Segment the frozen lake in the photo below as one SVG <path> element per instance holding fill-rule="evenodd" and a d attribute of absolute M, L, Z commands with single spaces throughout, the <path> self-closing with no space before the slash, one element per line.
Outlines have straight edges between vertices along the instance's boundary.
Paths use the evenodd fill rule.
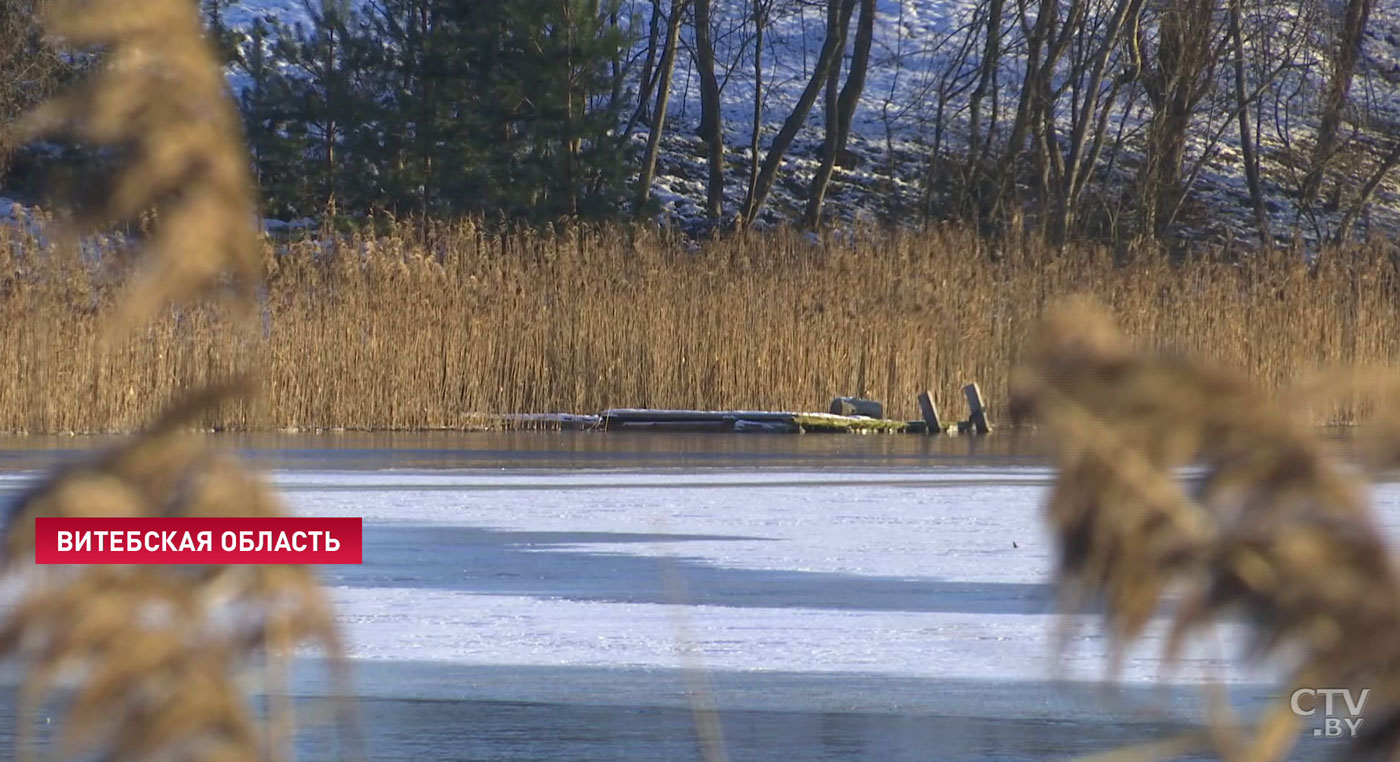
<path fill-rule="evenodd" d="M 1273 696 L 1271 676 L 1227 663 L 1239 635 L 1227 627 L 1167 676 L 1157 660 L 1161 627 L 1128 657 L 1118 689 L 1103 686 L 1104 643 L 1092 624 L 1077 630 L 1063 659 L 1052 653 L 1057 624 L 1048 577 L 1053 557 L 1039 512 L 1051 475 L 1025 442 L 907 437 L 575 434 L 286 436 L 233 440 L 263 464 L 298 515 L 365 517 L 365 564 L 322 569 L 349 645 L 372 760 L 701 760 L 692 707 L 716 706 L 727 757 L 733 760 L 1029 760 L 1065 758 L 1168 735 L 1201 717 L 1203 683 L 1222 679 L 1246 711 Z M 0 495 L 16 490 L 40 468 L 92 444 L 85 440 L 0 440 Z M 1400 536 L 1400 490 L 1386 484 L 1376 493 L 1389 535 Z M 306 662 L 297 689 L 308 700 L 326 691 L 318 664 Z M 330 749 L 315 731 L 307 736 L 305 759 L 330 758 Z M 1311 740 L 1298 757 L 1319 759 L 1334 748 Z"/>

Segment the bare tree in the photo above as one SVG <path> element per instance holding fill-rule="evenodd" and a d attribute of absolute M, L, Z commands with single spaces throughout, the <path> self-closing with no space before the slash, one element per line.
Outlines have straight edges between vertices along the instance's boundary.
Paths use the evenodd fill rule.
<path fill-rule="evenodd" d="M 827 117 L 827 129 L 823 145 L 821 162 L 810 187 L 804 222 L 808 227 L 815 227 L 820 223 L 822 204 L 835 167 L 846 148 L 855 111 L 865 86 L 873 35 L 875 0 L 860 0 L 860 10 L 850 69 L 846 81 L 834 103 L 828 102 L 828 106 L 836 106 Z M 828 88 L 832 89 L 838 78 L 838 67 L 831 72 Z"/>
<path fill-rule="evenodd" d="M 1275 182 L 1287 188 L 1296 210 L 1294 236 L 1298 235 L 1303 224 L 1309 225 L 1319 241 L 1325 236 L 1325 223 L 1312 204 L 1303 204 L 1304 189 L 1311 164 L 1310 153 L 1300 146 L 1298 130 L 1310 126 L 1305 116 L 1314 106 L 1313 95 L 1318 74 L 1316 62 L 1316 30 L 1326 27 L 1320 3 L 1291 0 L 1255 0 L 1256 6 L 1244 17 L 1254 28 L 1250 42 L 1252 67 L 1256 77 L 1267 78 L 1271 66 L 1278 74 L 1261 91 L 1255 114 L 1256 146 L 1268 142 L 1276 162 L 1272 169 Z"/>
<path fill-rule="evenodd" d="M 698 133 L 706 145 L 708 172 L 706 212 L 711 224 L 719 224 L 723 213 L 724 167 L 724 135 L 719 86 L 715 71 L 715 53 L 712 39 L 711 0 L 694 0 L 695 32 L 695 62 L 701 82 L 701 119 Z"/>
<path fill-rule="evenodd" d="M 972 190 L 975 197 L 981 197 L 980 186 L 988 153 L 991 149 L 993 129 L 989 128 L 986 141 L 981 136 L 982 105 L 985 99 L 994 94 L 998 72 L 1003 63 L 1001 49 L 1003 19 L 1006 0 L 985 0 L 984 46 L 978 72 L 977 84 L 970 96 L 968 112 L 968 150 L 965 185 Z M 990 117 L 994 125 L 997 117 L 997 109 L 994 101 Z"/>
<path fill-rule="evenodd" d="M 640 75 L 640 84 L 637 106 L 625 132 L 629 134 L 632 127 L 638 120 L 647 121 L 649 117 L 649 102 L 657 80 L 656 73 L 657 58 L 660 48 L 662 11 L 661 0 L 651 0 L 645 56 Z"/>
<path fill-rule="evenodd" d="M 1354 223 L 1366 209 L 1373 195 L 1387 174 L 1400 164 L 1400 140 L 1394 140 L 1374 171 L 1363 185 L 1357 197 L 1340 222 L 1333 243 L 1341 243 L 1349 240 Z"/>
<path fill-rule="evenodd" d="M 921 208 L 926 221 L 935 214 L 938 200 L 949 195 L 955 174 L 951 168 L 955 162 L 948 157 L 956 153 L 956 148 L 944 148 L 953 145 L 953 140 L 945 140 L 949 123 L 957 119 L 960 109 L 961 98 L 975 85 L 975 72 L 970 71 L 970 61 L 976 45 L 975 28 L 979 25 L 974 13 L 973 18 L 952 31 L 947 38 L 935 44 L 934 49 L 942 49 L 942 43 L 957 46 L 940 66 L 936 79 L 929 83 L 929 96 L 934 102 L 932 113 L 924 115 L 921 120 L 932 128 L 925 171 L 922 180 Z"/>
<path fill-rule="evenodd" d="M 988 206 L 992 211 L 1018 205 L 1016 188 L 1022 156 L 1029 140 L 1032 144 L 1031 156 L 1035 157 L 1038 193 L 1043 211 L 1051 194 L 1050 170 L 1053 163 L 1049 148 L 1053 135 L 1046 135 L 1047 128 L 1053 128 L 1052 82 L 1054 73 L 1067 48 L 1073 28 L 1081 23 L 1084 8 L 1082 0 L 1072 0 L 1068 11 L 1062 12 L 1059 0 L 1037 0 L 1033 9 L 1029 0 L 1017 0 L 1017 21 L 1024 51 L 1023 71 L 1017 108 L 1006 145 L 995 174 L 997 189 L 995 197 Z"/>
<path fill-rule="evenodd" d="M 824 84 L 831 75 L 832 68 L 838 64 L 845 42 L 843 18 L 849 21 L 856 0 L 827 0 L 829 12 L 825 39 L 811 78 L 775 138 L 767 153 L 752 192 L 746 201 L 739 219 L 745 228 L 752 224 L 771 189 L 783 157 L 808 115 Z"/>
<path fill-rule="evenodd" d="M 1034 27 L 1028 24 L 1028 5 L 1022 0 L 1017 8 L 1028 37 L 1028 54 L 1023 96 L 1013 131 L 1014 142 L 1029 133 L 1033 147 L 1042 230 L 1053 242 L 1064 242 L 1077 226 L 1080 201 L 1103 148 L 1111 115 L 1119 92 L 1133 76 L 1108 77 L 1110 63 L 1126 41 L 1133 41 L 1144 0 L 1117 0 L 1091 17 L 1091 0 L 1073 0 L 1061 13 L 1058 0 L 1041 0 L 1034 14 Z M 1016 142 L 1008 147 L 1005 176 L 1014 182 L 1014 164 L 1020 149 Z M 1061 134 L 1060 115 L 1064 111 L 1069 119 Z"/>
<path fill-rule="evenodd" d="M 1361 53 L 1365 30 L 1371 13 L 1372 0 L 1348 0 L 1343 21 L 1333 54 L 1329 61 L 1331 71 L 1322 95 L 1318 131 L 1308 172 L 1304 179 L 1302 189 L 1302 207 L 1309 207 L 1317 201 L 1326 168 L 1339 148 L 1339 132 L 1352 81 Z"/>
<path fill-rule="evenodd" d="M 1250 126 L 1250 105 L 1245 72 L 1245 51 L 1243 27 L 1243 0 L 1229 0 L 1229 33 L 1231 41 L 1231 58 L 1242 161 L 1254 216 L 1257 234 L 1262 245 L 1269 245 L 1272 241 L 1272 233 L 1261 180 L 1259 159 L 1256 149 L 1256 138 Z"/>
<path fill-rule="evenodd" d="M 753 73 L 752 127 L 750 147 L 750 169 L 746 187 L 746 204 L 754 197 L 759 175 L 759 156 L 762 128 L 764 93 L 764 51 L 765 31 L 769 23 L 772 11 L 771 0 L 751 0 L 750 19 L 753 25 L 754 50 L 752 59 Z"/>
<path fill-rule="evenodd" d="M 1144 62 L 1141 77 L 1152 111 L 1147 133 L 1144 170 L 1141 174 L 1138 194 L 1141 213 L 1141 233 L 1159 239 L 1165 236 L 1168 222 L 1182 195 L 1182 167 L 1192 121 L 1198 104 L 1213 88 L 1216 65 L 1226 37 L 1218 41 L 1215 22 L 1215 0 L 1180 0 L 1164 7 L 1158 20 L 1156 54 L 1151 64 Z"/>
<path fill-rule="evenodd" d="M 678 47 L 681 21 L 687 0 L 672 0 L 667 26 L 666 42 L 657 74 L 656 99 L 651 128 L 638 179 L 637 200 L 639 208 L 649 200 L 660 142 L 664 128 L 670 92 L 670 83 Z"/>

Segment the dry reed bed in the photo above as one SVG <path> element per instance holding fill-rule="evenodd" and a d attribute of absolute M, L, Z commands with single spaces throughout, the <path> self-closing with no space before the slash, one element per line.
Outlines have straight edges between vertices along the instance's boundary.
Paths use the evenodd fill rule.
<path fill-rule="evenodd" d="M 182 432 L 194 421 L 245 401 L 249 383 L 242 371 L 252 356 L 254 296 L 262 270 L 246 156 L 240 145 L 238 121 L 195 5 L 182 0 L 52 0 L 44 5 L 46 27 L 67 45 L 100 49 L 104 57 L 85 81 L 41 106 L 20 125 L 27 137 L 58 132 L 109 150 L 119 159 L 110 176 L 91 179 L 100 192 L 69 202 L 76 214 L 68 226 L 19 226 L 0 239 L 0 311 L 12 381 L 0 387 L 17 428 L 121 428 L 142 430 L 102 453 L 57 469 L 6 507 L 0 530 L 0 579 L 15 598 L 0 618 L 0 658 L 20 669 L 13 759 L 210 762 L 292 759 L 296 721 L 287 692 L 289 664 L 297 645 L 319 645 L 331 658 L 340 693 L 348 684 L 333 610 L 312 569 L 299 565 L 154 564 L 34 565 L 35 520 L 42 517 L 279 517 L 288 515 L 271 488 L 236 458 Z M 109 225 L 137 225 L 147 211 L 159 218 L 130 248 L 117 249 L 111 240 L 74 248 L 77 237 Z M 37 733 L 40 710 L 58 721 Z M 349 729 L 354 715 L 346 711 L 335 719 Z M 264 694 L 265 718 L 251 693 Z M 135 260 L 131 274 L 115 263 Z"/>
<path fill-rule="evenodd" d="M 722 241 L 695 252 L 659 236 L 613 229 L 493 235 L 468 222 L 420 228 L 394 226 L 388 235 L 262 244 L 269 278 L 256 327 L 223 317 L 218 307 L 171 308 L 108 354 L 99 343 L 116 275 L 100 242 L 82 260 L 57 254 L 23 231 L 0 230 L 0 361 L 13 372 L 0 389 L 0 430 L 40 432 L 125 431 L 150 418 L 180 391 L 249 367 L 262 388 L 258 398 L 206 413 L 204 426 L 239 429 L 315 428 L 402 429 L 469 426 L 475 413 L 593 411 L 609 406 L 813 408 L 839 392 L 884 399 L 896 415 L 916 417 L 916 393 L 929 387 L 948 414 L 961 414 L 960 384 L 977 379 L 1000 411 L 1024 337 L 1047 303 L 1064 294 L 1087 291 L 1106 302 L 1128 333 L 1152 348 L 1177 350 L 1247 374 L 1274 389 L 1317 367 L 1394 364 L 1400 332 L 1400 283 L 1392 249 L 1381 246 L 1327 254 L 1314 270 L 1284 252 L 1261 255 L 1244 264 L 1202 260 L 1177 267 L 1147 254 L 1118 267 L 1104 251 L 1085 247 L 1057 253 L 1033 244 L 990 246 L 963 230 L 857 235 L 820 244 L 793 232 Z M 1346 422 L 1354 413 L 1347 404 L 1309 412 L 1313 423 Z"/>

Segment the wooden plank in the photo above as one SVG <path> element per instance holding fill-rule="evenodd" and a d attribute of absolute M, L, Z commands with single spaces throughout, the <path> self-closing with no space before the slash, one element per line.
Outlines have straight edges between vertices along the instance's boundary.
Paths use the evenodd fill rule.
<path fill-rule="evenodd" d="M 609 429 L 630 431 L 637 430 L 687 432 L 720 432 L 732 430 L 732 423 L 725 421 L 628 421 L 611 424 Z"/>
<path fill-rule="evenodd" d="M 905 432 L 911 429 L 908 422 L 861 416 L 845 416 L 826 413 L 806 413 L 751 411 L 650 410 L 645 409 L 609 409 L 600 416 L 607 430 L 690 430 L 733 431 L 741 421 L 747 430 L 757 430 L 760 424 L 771 426 L 771 430 L 866 433 L 871 432 Z"/>
<path fill-rule="evenodd" d="M 968 402 L 970 412 L 969 421 L 974 431 L 979 434 L 988 434 L 992 429 L 987 419 L 985 408 L 979 386 L 974 382 L 965 386 L 963 390 Z"/>
<path fill-rule="evenodd" d="M 918 403 L 925 426 L 925 434 L 931 435 L 943 433 L 944 428 L 939 416 L 937 408 L 929 391 L 925 390 L 918 395 Z"/>
<path fill-rule="evenodd" d="M 697 410 L 617 408 L 604 411 L 600 417 L 610 425 L 625 423 L 666 422 L 677 423 L 732 422 L 738 420 L 744 420 L 770 422 L 790 422 L 795 413 L 789 412 L 751 411 L 713 411 Z"/>

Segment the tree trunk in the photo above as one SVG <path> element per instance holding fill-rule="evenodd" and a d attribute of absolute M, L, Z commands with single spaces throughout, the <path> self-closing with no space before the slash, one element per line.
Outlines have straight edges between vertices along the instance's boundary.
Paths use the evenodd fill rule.
<path fill-rule="evenodd" d="M 844 47 L 844 38 L 839 24 L 828 26 L 826 37 L 811 78 L 794 107 L 777 134 L 766 156 L 758 177 L 753 195 L 747 202 L 741 219 L 746 228 L 751 225 L 771 189 L 782 159 L 809 113 L 818 95 L 839 58 Z M 828 6 L 853 7 L 855 0 L 828 0 Z M 846 10 L 845 14 L 848 18 L 850 12 Z"/>
<path fill-rule="evenodd" d="M 851 68 L 845 84 L 836 100 L 835 119 L 827 118 L 828 129 L 823 148 L 822 162 L 811 185 L 805 217 L 805 225 L 815 228 L 819 225 L 823 201 L 837 161 L 847 143 L 855 111 L 864 88 L 873 36 L 875 0 L 860 0 L 860 13 L 852 56 Z M 834 83 L 837 78 L 837 70 L 833 69 L 830 82 Z M 840 21 L 844 27 L 849 24 L 849 15 Z M 833 122 L 836 129 L 832 132 Z"/>
<path fill-rule="evenodd" d="M 1332 73 L 1323 91 L 1318 132 L 1308 172 L 1304 179 L 1302 191 L 1302 205 L 1306 210 L 1317 201 L 1326 168 L 1338 149 L 1340 126 L 1355 69 L 1361 54 L 1365 28 L 1369 19 L 1372 0 L 1348 0 L 1335 57 L 1332 62 Z"/>
<path fill-rule="evenodd" d="M 1122 41 L 1126 29 L 1129 36 L 1135 36 L 1144 0 L 1120 0 L 1105 30 L 1101 43 L 1087 60 L 1087 79 L 1083 86 L 1084 98 L 1077 108 L 1073 109 L 1068 151 L 1061 174 L 1062 179 L 1058 197 L 1063 204 L 1054 238 L 1058 244 L 1064 242 L 1078 223 L 1079 204 L 1085 187 L 1099 156 L 1107 116 L 1119 91 L 1121 80 L 1116 80 L 1106 95 L 1101 95 L 1108 65 L 1112 52 Z M 1053 116 L 1053 103 L 1046 113 Z"/>
<path fill-rule="evenodd" d="M 623 139 L 629 136 L 638 121 L 649 121 L 648 105 L 656 84 L 656 60 L 660 37 L 661 0 L 652 0 L 645 59 L 640 74 L 640 91 L 637 97 L 637 104 L 623 132 Z"/>
<path fill-rule="evenodd" d="M 1016 204 L 1018 176 L 1021 156 L 1039 118 L 1040 83 L 1042 79 L 1042 61 L 1050 57 L 1044 51 L 1051 46 L 1053 39 L 1053 24 L 1059 13 L 1059 0 L 1039 0 L 1032 25 L 1027 26 L 1026 20 L 1031 15 L 1027 0 L 1017 0 L 1019 22 L 1025 41 L 1025 73 L 1021 83 L 1017 108 L 1006 147 L 993 179 L 997 186 L 996 197 L 983 210 L 989 212 L 1008 203 Z"/>
<path fill-rule="evenodd" d="M 719 87 L 715 72 L 715 55 L 711 35 L 711 0 L 695 0 L 695 15 L 696 63 L 701 82 L 701 106 L 702 112 L 699 133 L 707 148 L 708 175 L 706 213 L 711 223 L 718 225 L 723 215 L 724 166 L 724 139 Z"/>
<path fill-rule="evenodd" d="M 579 211 L 578 172 L 580 142 L 577 133 L 576 118 L 583 110 L 576 108 L 581 96 L 576 90 L 575 64 L 573 58 L 573 53 L 578 47 L 575 39 L 576 27 L 572 17 L 572 6 L 568 0 L 560 0 L 567 37 L 567 52 L 564 68 L 566 88 L 565 131 L 565 177 L 568 215 L 572 218 L 577 217 Z"/>
<path fill-rule="evenodd" d="M 1142 231 L 1158 239 L 1164 238 L 1182 192 L 1182 169 L 1188 133 L 1196 106 L 1213 82 L 1214 58 L 1212 20 L 1214 5 L 1213 0 L 1181 0 L 1163 12 L 1159 26 L 1156 64 L 1143 74 L 1143 82 L 1153 109 L 1147 132 L 1146 168 L 1142 175 L 1139 197 L 1142 209 Z"/>
<path fill-rule="evenodd" d="M 970 95 L 968 125 L 968 155 L 965 188 L 970 189 L 978 198 L 982 196 L 980 187 L 987 151 L 991 144 L 990 129 L 985 146 L 981 137 L 982 102 L 989 95 L 995 81 L 997 69 L 1000 65 L 1001 53 L 1000 49 L 1002 20 L 1004 12 L 1005 0 L 987 0 L 987 16 L 983 54 L 980 66 L 977 86 Z M 996 105 L 994 100 L 992 116 L 994 120 Z"/>
<path fill-rule="evenodd" d="M 1254 214 L 1258 236 L 1262 245 L 1268 246 L 1273 240 L 1260 177 L 1260 168 L 1249 118 L 1249 97 L 1246 87 L 1243 34 L 1243 0 L 1230 0 L 1229 15 L 1230 34 L 1232 39 L 1232 60 L 1242 159 Z"/>
<path fill-rule="evenodd" d="M 654 175 L 659 146 L 665 122 L 670 91 L 670 84 L 678 46 L 680 25 L 686 0 L 672 0 L 667 29 L 666 44 L 657 76 L 657 93 L 651 128 L 639 175 L 636 197 L 639 208 L 650 199 L 651 182 Z"/>
<path fill-rule="evenodd" d="M 765 0 L 752 0 L 752 16 L 755 32 L 755 42 L 753 63 L 754 77 L 754 91 L 752 115 L 752 132 L 750 148 L 750 169 L 745 198 L 745 209 L 752 202 L 759 174 L 759 154 L 761 138 L 763 91 L 763 59 L 764 31 L 767 21 L 764 5 Z"/>
<path fill-rule="evenodd" d="M 332 26 L 327 32 L 328 36 L 325 58 L 323 62 L 325 73 L 328 81 L 333 83 L 326 86 L 326 112 L 328 116 L 325 126 L 324 145 L 324 159 L 326 170 L 326 195 L 324 207 L 327 218 L 333 221 L 337 214 L 337 192 L 338 183 L 335 144 L 338 138 L 338 125 L 334 117 L 339 99 L 333 99 L 335 92 L 334 78 L 336 65 L 336 43 L 335 30 Z"/>

